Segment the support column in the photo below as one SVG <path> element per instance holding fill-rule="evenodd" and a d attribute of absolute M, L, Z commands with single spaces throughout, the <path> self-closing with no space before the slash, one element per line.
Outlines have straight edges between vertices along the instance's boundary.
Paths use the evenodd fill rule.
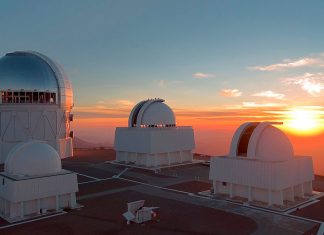
<path fill-rule="evenodd" d="M 138 154 L 136 151 L 135 156 L 135 165 L 141 165 L 141 164 L 138 158 Z"/>
<path fill-rule="evenodd" d="M 24 202 L 22 202 L 24 201 L 20 202 L 20 217 L 23 218 L 24 216 Z"/>
<path fill-rule="evenodd" d="M 313 182 L 311 181 L 310 180 L 309 185 L 310 189 L 309 187 L 309 193 L 312 194 L 313 190 Z"/>
<path fill-rule="evenodd" d="M 116 151 L 116 161 L 119 162 L 120 160 L 120 158 L 119 151 Z"/>
<path fill-rule="evenodd" d="M 158 158 L 157 154 L 154 154 L 154 165 L 155 167 L 158 166 Z"/>
<path fill-rule="evenodd" d="M 184 162 L 183 161 L 183 153 L 184 152 L 180 151 L 180 163 Z"/>
<path fill-rule="evenodd" d="M 143 156 L 144 162 L 144 166 L 149 167 L 151 164 L 150 160 L 149 155 L 148 153 L 144 153 Z"/>
<path fill-rule="evenodd" d="M 230 183 L 230 198 L 234 197 L 233 196 L 233 183 Z"/>
<path fill-rule="evenodd" d="M 283 191 L 284 190 L 280 190 L 280 205 L 283 206 L 284 204 Z"/>
<path fill-rule="evenodd" d="M 248 200 L 249 202 L 252 201 L 252 188 L 249 184 L 248 189 Z"/>
<path fill-rule="evenodd" d="M 8 214 L 7 213 L 7 201 L 8 200 L 4 199 L 4 215 Z"/>
<path fill-rule="evenodd" d="M 304 183 L 301 183 L 301 193 L 303 199 L 304 197 Z"/>
<path fill-rule="evenodd" d="M 216 180 L 213 180 L 213 194 L 217 194 L 218 193 L 217 182 Z"/>
<path fill-rule="evenodd" d="M 55 196 L 56 202 L 56 211 L 59 211 L 60 207 L 59 200 L 59 196 L 57 195 Z"/>
<path fill-rule="evenodd" d="M 292 201 L 295 201 L 294 186 L 292 186 L 291 189 L 291 197 Z"/>
<path fill-rule="evenodd" d="M 170 159 L 170 152 L 168 152 L 167 155 L 168 161 L 168 165 L 170 165 L 171 164 Z"/>
<path fill-rule="evenodd" d="M 129 158 L 128 157 L 129 153 L 127 152 L 125 152 L 125 163 L 129 163 Z"/>
<path fill-rule="evenodd" d="M 70 208 L 74 208 L 76 205 L 76 198 L 75 193 L 70 193 Z"/>
<path fill-rule="evenodd" d="M 268 190 L 268 206 L 271 206 L 272 204 L 272 192 L 270 188 Z"/>
<path fill-rule="evenodd" d="M 41 207 L 41 203 L 40 199 L 37 199 L 37 214 L 40 214 Z"/>

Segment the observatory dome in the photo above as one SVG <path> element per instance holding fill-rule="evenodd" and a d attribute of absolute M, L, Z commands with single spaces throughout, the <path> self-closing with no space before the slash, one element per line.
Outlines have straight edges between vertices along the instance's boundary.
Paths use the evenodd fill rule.
<path fill-rule="evenodd" d="M 61 66 L 46 56 L 37 52 L 29 51 L 18 51 L 16 52 L 8 53 L 0 59 L 0 88 L 3 98 L 3 104 L 10 103 L 32 103 L 33 96 L 30 92 L 43 92 L 44 94 L 38 95 L 45 97 L 42 99 L 46 99 L 46 91 L 49 97 L 56 101 L 54 102 L 62 105 L 73 106 L 73 97 L 71 84 Z M 23 99 L 20 98 L 21 94 L 13 94 L 11 98 L 11 93 L 4 96 L 4 93 L 9 91 L 14 92 L 26 92 L 23 95 Z M 40 102 L 37 98 L 37 103 L 47 103 L 45 102 Z"/>
<path fill-rule="evenodd" d="M 282 131 L 275 127 L 271 125 L 272 123 L 267 122 L 257 123 L 259 122 L 254 123 L 248 122 L 250 123 L 245 123 L 240 126 L 235 133 L 232 140 L 230 154 L 231 157 L 246 157 L 252 159 L 257 159 L 265 161 L 285 161 L 293 158 L 293 148 L 291 143 L 286 135 Z"/>
<path fill-rule="evenodd" d="M 0 82 L 2 90 L 19 90 L 23 89 L 26 90 L 37 90 L 58 92 L 58 85 L 57 81 L 56 76 L 50 66 L 43 60 L 39 57 L 32 54 L 21 52 L 17 52 L 13 53 L 9 53 L 0 59 Z"/>
<path fill-rule="evenodd" d="M 150 99 L 152 100 L 147 100 L 139 102 L 132 110 L 129 119 L 129 127 L 136 127 L 134 126 L 141 127 L 143 126 L 148 127 L 172 127 L 176 125 L 175 116 L 172 110 L 169 106 L 165 104 L 163 99 Z"/>
<path fill-rule="evenodd" d="M 31 141 L 24 142 L 17 145 L 10 151 L 7 158 L 5 162 L 5 171 L 7 174 L 16 175 L 34 176 L 55 174 L 62 170 L 60 157 L 54 148 L 42 141 L 31 140 Z"/>

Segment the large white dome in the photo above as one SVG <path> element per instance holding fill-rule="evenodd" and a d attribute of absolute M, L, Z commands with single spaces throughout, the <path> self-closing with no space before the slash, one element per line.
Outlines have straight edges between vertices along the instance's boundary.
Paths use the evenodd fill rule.
<path fill-rule="evenodd" d="M 73 92 L 71 83 L 63 69 L 60 65 L 48 57 L 40 53 L 32 51 L 15 51 L 17 52 L 8 53 L 4 56 L 0 58 L 0 88 L 1 92 L 9 91 L 14 92 L 31 92 L 35 91 L 40 92 L 48 92 L 55 93 L 58 99 L 56 103 L 62 106 L 73 107 Z M 5 104 L 3 101 L 1 105 Z M 9 105 L 12 102 L 8 102 Z"/>
<path fill-rule="evenodd" d="M 54 148 L 42 141 L 31 140 L 31 141 L 24 142 L 16 145 L 9 153 L 7 158 L 5 162 L 5 171 L 7 174 L 16 175 L 32 176 L 47 175 L 58 173 L 62 170 L 61 164 L 61 160 L 58 154 Z"/>
<path fill-rule="evenodd" d="M 152 100 L 147 100 L 139 102 L 132 110 L 129 119 L 129 127 L 143 127 L 141 126 L 150 127 L 160 127 L 158 126 L 167 127 L 171 127 L 176 125 L 175 115 L 170 107 L 164 103 L 164 100 L 160 99 L 150 99 Z"/>
<path fill-rule="evenodd" d="M 231 145 L 230 156 L 233 157 L 246 157 L 252 159 L 257 159 L 265 161 L 284 161 L 288 160 L 292 158 L 294 154 L 292 145 L 287 136 L 282 131 L 277 128 L 273 126 L 268 122 L 264 122 L 262 123 L 245 123 L 239 127 L 233 137 Z"/>

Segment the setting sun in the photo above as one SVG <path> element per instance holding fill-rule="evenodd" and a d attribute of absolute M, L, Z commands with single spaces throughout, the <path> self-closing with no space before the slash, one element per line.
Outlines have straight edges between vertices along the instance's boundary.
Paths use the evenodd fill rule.
<path fill-rule="evenodd" d="M 322 127 L 320 123 L 319 115 L 316 110 L 300 109 L 295 109 L 288 112 L 287 119 L 285 122 L 287 128 L 292 132 L 296 134 L 309 135 L 317 134 L 321 131 Z"/>

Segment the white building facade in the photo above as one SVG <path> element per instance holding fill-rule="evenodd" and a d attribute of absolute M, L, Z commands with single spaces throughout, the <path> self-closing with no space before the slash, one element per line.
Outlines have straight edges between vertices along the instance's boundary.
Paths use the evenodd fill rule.
<path fill-rule="evenodd" d="M 6 159 L 4 172 L 0 172 L 0 216 L 10 222 L 14 222 L 37 216 L 51 212 L 57 212 L 66 208 L 74 208 L 77 206 L 76 201 L 76 193 L 78 189 L 77 177 L 76 173 L 61 169 L 61 160 L 56 150 L 44 142 L 38 141 L 28 141 L 17 145 L 11 151 Z"/>
<path fill-rule="evenodd" d="M 193 127 L 180 127 L 176 126 L 175 116 L 170 107 L 166 105 L 162 99 L 148 99 L 140 102 L 134 107 L 129 116 L 128 127 L 122 127 L 116 128 L 115 139 L 116 161 L 129 164 L 129 163 L 141 166 L 152 167 L 157 167 L 193 161 L 193 155 L 192 151 L 195 147 Z"/>
<path fill-rule="evenodd" d="M 270 206 L 275 205 L 283 206 L 286 201 L 294 201 L 296 197 L 302 198 L 312 194 L 312 181 L 314 177 L 313 165 L 311 157 L 306 157 L 294 156 L 293 148 L 287 136 L 280 130 L 272 125 L 272 123 L 265 122 L 261 123 L 245 123 L 238 128 L 233 137 L 229 156 L 223 157 L 214 157 L 211 159 L 210 172 L 210 178 L 213 182 L 213 194 L 227 194 L 230 198 L 239 197 L 246 198 L 249 202 L 256 201 L 266 203 Z"/>
<path fill-rule="evenodd" d="M 36 52 L 26 51 L 9 53 L 0 58 L 0 159 L 0 163 L 4 163 L 7 155 L 14 146 L 19 143 L 31 139 L 36 139 L 45 141 L 58 151 L 61 158 L 69 157 L 73 155 L 72 139 L 74 133 L 70 131 L 70 123 L 73 119 L 71 112 L 73 105 L 73 93 L 71 84 L 61 66 L 44 55 Z"/>

